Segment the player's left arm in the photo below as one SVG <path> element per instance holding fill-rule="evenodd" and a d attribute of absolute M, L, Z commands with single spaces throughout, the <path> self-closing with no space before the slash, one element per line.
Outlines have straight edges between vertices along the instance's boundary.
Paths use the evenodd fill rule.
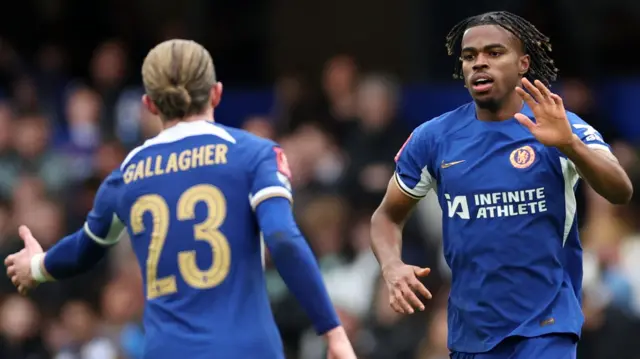
<path fill-rule="evenodd" d="M 604 140 L 598 131 L 577 116 L 570 113 L 568 117 L 573 133 L 573 141 L 567 145 L 558 148 L 574 164 L 579 174 L 596 192 L 614 204 L 627 204 L 633 194 L 633 188 L 628 175 L 612 152 L 610 147 Z"/>
<path fill-rule="evenodd" d="M 83 227 L 74 233 L 62 239 L 46 252 L 36 255 L 32 259 L 32 275 L 37 282 L 42 282 L 69 278 L 87 271 L 94 267 L 105 255 L 111 246 L 118 242 L 125 227 L 116 214 L 116 202 L 119 197 L 119 193 L 124 185 L 120 171 L 116 170 L 104 180 L 99 189 L 94 200 L 94 205 L 87 217 Z"/>
<path fill-rule="evenodd" d="M 316 260 L 309 246 L 297 226 L 294 217 L 291 206 L 291 188 L 289 183 L 291 175 L 286 158 L 281 148 L 275 145 L 266 148 L 260 153 L 254 172 L 253 186 L 250 200 L 271 257 L 278 271 L 290 290 L 298 300 L 309 316 L 318 334 L 326 336 L 328 340 L 336 331 L 342 331 L 339 320 L 327 292 Z"/>
<path fill-rule="evenodd" d="M 624 204 L 629 202 L 633 193 L 633 188 L 629 177 L 598 132 L 574 114 L 566 111 L 561 97 L 551 92 L 541 81 L 537 80 L 532 83 L 524 77 L 521 81 L 523 87 L 517 87 L 516 92 L 528 105 L 536 119 L 535 123 L 523 113 L 518 113 L 513 116 L 534 135 L 536 139 L 545 145 L 555 147 L 571 161 L 583 179 L 599 194 L 614 204 Z"/>
<path fill-rule="evenodd" d="M 255 171 L 253 175 L 254 177 L 250 197 L 250 203 L 254 211 L 260 203 L 270 198 L 278 197 L 287 199 L 291 203 L 293 202 L 290 183 L 291 173 L 287 159 L 281 147 L 274 144 L 273 146 L 264 148 L 259 154 Z"/>

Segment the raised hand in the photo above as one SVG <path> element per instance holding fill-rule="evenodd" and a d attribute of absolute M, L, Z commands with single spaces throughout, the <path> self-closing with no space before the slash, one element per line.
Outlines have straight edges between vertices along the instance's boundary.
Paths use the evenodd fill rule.
<path fill-rule="evenodd" d="M 535 123 L 524 114 L 518 113 L 514 116 L 518 122 L 527 128 L 534 136 L 538 141 L 547 146 L 560 147 L 571 144 L 574 139 L 574 136 L 563 104 L 563 100 L 558 95 L 551 92 L 541 81 L 537 80 L 532 84 L 528 79 L 522 78 L 522 85 L 526 88 L 527 92 L 521 87 L 516 87 L 516 91 L 531 109 L 535 118 Z"/>
<path fill-rule="evenodd" d="M 5 265 L 7 268 L 7 274 L 17 288 L 19 293 L 23 295 L 27 294 L 29 290 L 37 286 L 38 283 L 35 280 L 31 271 L 31 262 L 33 257 L 38 254 L 43 253 L 43 249 L 36 239 L 33 236 L 29 228 L 23 225 L 19 229 L 19 234 L 24 243 L 25 247 L 19 252 L 9 255 L 5 260 Z"/>

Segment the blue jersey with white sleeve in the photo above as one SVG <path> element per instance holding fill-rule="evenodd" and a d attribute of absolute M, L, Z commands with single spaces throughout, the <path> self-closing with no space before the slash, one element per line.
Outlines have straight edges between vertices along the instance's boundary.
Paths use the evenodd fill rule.
<path fill-rule="evenodd" d="M 317 265 L 309 248 L 296 226 L 291 211 L 290 171 L 284 153 L 274 142 L 254 136 L 244 131 L 203 120 L 179 123 L 165 130 L 130 153 L 120 167 L 104 181 L 83 229 L 63 239 L 46 253 L 43 266 L 51 277 L 61 279 L 85 271 L 103 256 L 106 248 L 116 243 L 125 226 L 141 268 L 146 298 L 144 317 L 145 339 L 144 358 L 251 358 L 280 359 L 284 357 L 280 336 L 271 311 L 263 269 L 265 242 L 282 277 L 310 316 L 318 334 L 323 334 L 340 324 L 326 292 Z"/>
<path fill-rule="evenodd" d="M 443 244 L 445 258 L 452 271 L 452 285 L 448 303 L 448 346 L 455 352 L 477 353 L 489 351 L 506 338 L 513 336 L 534 337 L 551 333 L 565 333 L 579 337 L 583 321 L 581 308 L 582 252 L 577 227 L 575 189 L 580 176 L 576 168 L 559 150 L 539 143 L 530 132 L 513 118 L 502 122 L 477 121 L 474 104 L 470 103 L 421 125 L 412 134 L 396 157 L 397 168 L 394 177 L 399 188 L 408 196 L 419 199 L 435 189 L 443 212 Z M 591 148 L 610 150 L 598 132 L 573 113 L 566 113 L 575 134 Z M 531 110 L 525 105 L 522 112 L 535 121 Z"/>

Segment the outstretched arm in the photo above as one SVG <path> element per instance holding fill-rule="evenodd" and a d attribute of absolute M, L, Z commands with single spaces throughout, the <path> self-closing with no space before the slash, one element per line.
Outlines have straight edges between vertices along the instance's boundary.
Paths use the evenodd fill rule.
<path fill-rule="evenodd" d="M 25 248 L 21 251 L 11 255 L 6 258 L 7 273 L 22 294 L 29 289 L 42 282 L 68 278 L 87 271 L 97 264 L 104 256 L 110 247 L 116 243 L 124 227 L 115 214 L 115 205 L 122 183 L 119 171 L 114 171 L 102 184 L 96 195 L 93 208 L 89 214 L 83 228 L 57 242 L 48 252 L 44 253 L 40 245 L 26 226 L 21 226 L 19 233 L 25 244 Z"/>
<path fill-rule="evenodd" d="M 124 224 L 119 219 L 115 213 L 116 202 L 123 185 L 119 171 L 114 171 L 101 185 L 96 195 L 93 208 L 88 215 L 83 228 L 61 240 L 45 253 L 33 260 L 39 261 L 44 277 L 34 278 L 40 282 L 53 279 L 66 279 L 85 272 L 94 267 L 105 255 L 110 247 L 117 243 L 124 228 Z"/>

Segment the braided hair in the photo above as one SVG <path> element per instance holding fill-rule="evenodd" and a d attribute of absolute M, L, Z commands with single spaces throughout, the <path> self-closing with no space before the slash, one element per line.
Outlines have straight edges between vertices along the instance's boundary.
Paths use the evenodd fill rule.
<path fill-rule="evenodd" d="M 529 55 L 531 59 L 530 69 L 527 74 L 528 77 L 542 81 L 545 85 L 549 86 L 551 82 L 556 80 L 558 71 L 550 54 L 552 50 L 550 39 L 539 31 L 534 25 L 521 17 L 512 13 L 504 11 L 498 11 L 496 12 L 491 12 L 467 18 L 455 25 L 450 31 L 446 37 L 446 45 L 447 51 L 450 56 L 454 54 L 454 50 L 461 40 L 464 33 L 467 29 L 477 26 L 484 25 L 496 25 L 501 27 L 508 31 L 518 38 L 523 44 L 525 54 Z M 461 62 L 457 57 L 453 77 L 457 79 L 463 79 Z"/>

